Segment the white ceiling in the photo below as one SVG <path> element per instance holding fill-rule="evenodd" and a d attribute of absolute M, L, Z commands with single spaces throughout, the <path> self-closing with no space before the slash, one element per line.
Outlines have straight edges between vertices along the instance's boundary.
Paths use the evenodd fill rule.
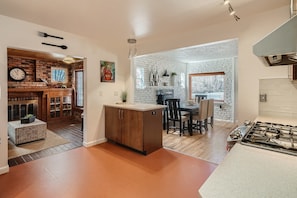
<path fill-rule="evenodd" d="M 227 7 L 223 5 L 224 0 L 83 0 L 52 0 L 48 1 L 34 0 L 0 0 L 0 14 L 16 18 L 80 35 L 97 41 L 100 45 L 108 47 L 112 50 L 127 46 L 127 38 L 131 37 L 135 37 L 139 43 L 142 39 L 159 38 L 166 38 L 166 36 L 192 30 L 194 28 L 202 28 L 209 25 L 231 20 L 237 23 L 234 18 L 229 16 Z M 290 0 L 231 0 L 231 4 L 239 17 L 242 19 L 250 15 L 290 4 Z M 198 54 L 204 54 L 209 50 L 200 50 Z M 184 50 L 184 55 L 190 57 L 190 50 L 188 55 Z M 225 50 L 221 49 L 220 53 Z"/>
<path fill-rule="evenodd" d="M 201 61 L 216 59 L 229 58 L 237 57 L 238 52 L 237 39 L 232 39 L 230 40 L 221 41 L 219 42 L 209 43 L 201 45 L 189 47 L 162 52 L 158 52 L 157 55 L 160 56 L 165 57 L 176 60 L 177 61 L 185 63 L 191 63 Z"/>

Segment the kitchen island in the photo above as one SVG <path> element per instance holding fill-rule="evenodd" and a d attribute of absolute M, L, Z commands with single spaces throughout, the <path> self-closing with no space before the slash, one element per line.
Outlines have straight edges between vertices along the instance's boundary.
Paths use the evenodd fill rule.
<path fill-rule="evenodd" d="M 142 104 L 136 104 L 123 103 L 119 104 L 105 104 L 105 135 L 108 140 L 115 142 L 141 152 L 144 154 L 148 154 L 162 147 L 162 112 L 165 107 L 164 105 Z"/>

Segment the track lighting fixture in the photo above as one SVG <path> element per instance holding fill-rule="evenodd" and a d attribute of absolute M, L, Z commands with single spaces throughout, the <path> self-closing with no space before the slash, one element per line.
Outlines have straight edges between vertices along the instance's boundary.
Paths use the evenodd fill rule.
<path fill-rule="evenodd" d="M 230 1 L 228 0 L 224 0 L 224 5 L 226 5 L 230 3 Z"/>
<path fill-rule="evenodd" d="M 228 7 L 229 14 L 234 17 L 234 18 L 237 22 L 240 18 L 236 15 L 234 14 L 236 13 L 232 6 L 231 5 L 229 0 L 224 0 L 224 5 L 227 5 Z"/>

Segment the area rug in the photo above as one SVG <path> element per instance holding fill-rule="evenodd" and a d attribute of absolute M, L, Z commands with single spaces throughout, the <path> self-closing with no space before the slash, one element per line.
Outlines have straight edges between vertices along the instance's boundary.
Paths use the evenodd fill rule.
<path fill-rule="evenodd" d="M 60 136 L 51 131 L 47 129 L 47 134 L 46 139 L 23 144 L 19 145 L 16 146 L 14 143 L 9 140 L 8 143 L 8 159 L 10 159 L 18 157 L 24 155 L 33 153 L 49 148 L 64 144 L 68 143 L 68 141 Z"/>

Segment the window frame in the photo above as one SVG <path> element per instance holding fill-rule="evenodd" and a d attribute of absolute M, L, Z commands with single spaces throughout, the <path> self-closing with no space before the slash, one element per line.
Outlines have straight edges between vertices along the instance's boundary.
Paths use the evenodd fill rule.
<path fill-rule="evenodd" d="M 197 73 L 189 74 L 189 99 L 192 100 L 193 100 L 192 95 L 192 79 L 193 77 L 206 76 L 210 76 L 223 75 L 224 77 L 224 99 L 222 100 L 218 100 L 216 99 L 213 101 L 218 102 L 224 102 L 225 100 L 225 72 L 209 72 L 205 73 Z"/>
<path fill-rule="evenodd" d="M 51 83 L 68 83 L 68 68 L 62 67 L 51 67 Z M 56 79 L 56 74 L 57 72 L 62 73 L 63 73 L 63 79 L 64 80 L 60 81 Z M 60 75 L 59 77 L 61 77 Z"/>
<path fill-rule="evenodd" d="M 83 108 L 84 106 L 84 98 L 83 96 L 82 106 L 78 106 L 77 103 L 77 97 L 78 99 L 77 94 L 78 94 L 77 91 L 77 74 L 78 72 L 82 72 L 82 91 L 83 93 L 82 93 L 84 97 L 84 71 L 83 69 L 75 69 L 74 71 L 75 81 L 74 85 L 75 89 L 74 99 L 75 107 L 78 108 Z"/>

